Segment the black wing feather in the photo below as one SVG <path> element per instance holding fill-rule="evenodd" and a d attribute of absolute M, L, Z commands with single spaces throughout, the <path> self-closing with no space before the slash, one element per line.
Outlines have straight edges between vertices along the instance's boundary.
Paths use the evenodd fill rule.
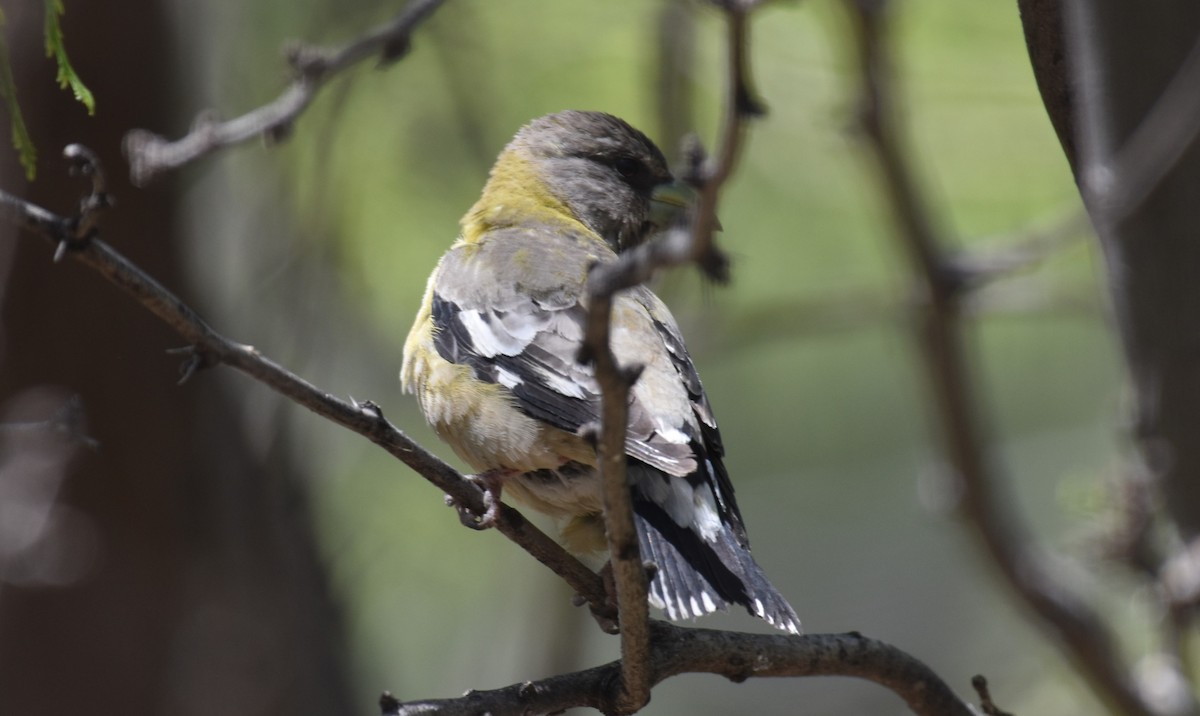
<path fill-rule="evenodd" d="M 584 397 L 569 396 L 555 389 L 547 382 L 547 375 L 564 373 L 561 359 L 548 353 L 544 348 L 532 342 L 514 355 L 500 354 L 488 355 L 477 346 L 463 318 L 463 309 L 435 292 L 432 298 L 432 314 L 435 348 L 441 357 L 452 363 L 470 366 L 479 380 L 491 383 L 503 383 L 502 374 L 517 379 L 510 389 L 517 398 L 522 409 L 532 417 L 570 432 L 575 432 L 582 426 L 596 420 L 599 413 L 599 396 L 591 391 L 584 391 Z M 488 324 L 495 329 L 501 329 L 497 322 Z M 548 314 L 546 308 L 536 310 Z"/>

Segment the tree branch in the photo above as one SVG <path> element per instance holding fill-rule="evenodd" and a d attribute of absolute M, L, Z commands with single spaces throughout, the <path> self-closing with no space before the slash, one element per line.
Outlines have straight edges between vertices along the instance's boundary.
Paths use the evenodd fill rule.
<path fill-rule="evenodd" d="M 319 415 L 370 439 L 471 510 L 483 511 L 483 497 L 479 489 L 451 467 L 415 443 L 385 419 L 375 403 L 347 403 L 298 378 L 250 346 L 236 343 L 215 332 L 193 309 L 106 244 L 92 236 L 77 239 L 75 229 L 82 224 L 81 217 L 65 218 L 0 190 L 0 216 L 57 245 L 70 242 L 66 255 L 92 268 L 134 298 L 190 343 L 185 375 L 210 366 L 226 363 Z M 867 679 L 894 691 L 920 716 L 969 716 L 971 711 L 936 674 L 918 660 L 893 647 L 857 634 L 804 636 L 756 635 L 677 627 L 659 622 L 649 622 L 642 669 L 646 689 L 672 676 L 692 672 L 714 673 L 739 681 L 754 676 L 794 676 L 839 675 Z M 520 714 L 555 711 L 572 706 L 591 706 L 608 713 L 627 713 L 631 704 L 621 661 L 591 669 L 487 692 L 472 692 L 459 699 L 401 704 L 385 696 L 385 714 Z M 496 528 L 573 585 L 598 611 L 603 609 L 605 593 L 600 579 L 512 509 L 503 505 Z M 616 264 L 599 266 L 594 273 L 602 276 Z"/>
<path fill-rule="evenodd" d="M 1086 602 L 1055 577 L 1047 557 L 1035 548 L 1015 511 L 1001 493 L 995 467 L 986 447 L 985 433 L 973 395 L 960 318 L 964 284 L 962 273 L 955 271 L 903 151 L 890 94 L 890 59 L 886 43 L 887 0 L 853 0 L 850 4 L 854 16 L 861 75 L 861 125 L 878 162 L 885 194 L 899 225 L 898 239 L 909 254 L 915 280 L 923 294 L 918 334 L 946 453 L 961 493 L 960 512 L 971 523 L 988 554 L 1014 592 L 1057 638 L 1058 645 L 1096 692 L 1114 709 L 1129 715 L 1148 716 L 1156 712 L 1144 702 L 1123 665 L 1108 627 Z"/>
<path fill-rule="evenodd" d="M 649 612 L 647 574 L 641 558 L 627 477 L 625 440 L 627 431 L 629 391 L 641 370 L 641 366 L 619 366 L 610 344 L 612 293 L 593 293 L 589 302 L 587 331 L 582 358 L 594 364 L 597 381 L 601 389 L 602 421 L 597 449 L 599 466 L 604 485 L 603 495 L 606 531 L 620 623 L 621 643 L 621 713 L 636 713 L 649 699 L 651 685 L 647 668 L 649 657 Z"/>
<path fill-rule="evenodd" d="M 896 693 L 914 713 L 923 716 L 970 716 L 973 712 L 930 668 L 914 657 L 884 643 L 854 633 L 805 636 L 757 635 L 673 626 L 657 621 L 651 623 L 652 640 L 648 665 L 651 685 L 682 673 L 712 673 L 740 682 L 752 677 L 845 676 L 870 680 Z M 533 713 L 555 713 L 571 707 L 592 707 L 606 714 L 619 713 L 623 697 L 620 661 L 602 666 L 489 691 L 472 691 L 460 698 L 401 702 L 386 697 L 382 703 L 384 716 L 474 716 L 485 713 L 495 716 L 520 716 Z"/>
<path fill-rule="evenodd" d="M 751 93 L 746 58 L 748 13 L 759 3 L 713 0 L 725 13 L 728 31 L 728 91 L 724 126 L 715 163 L 704 163 L 698 151 L 691 151 L 688 181 L 699 188 L 699 197 L 690 227 L 673 227 L 660 238 L 626 252 L 615 261 L 593 267 L 588 280 L 589 304 L 586 329 L 580 360 L 593 363 L 602 398 L 602 421 L 597 449 L 604 485 L 605 520 L 621 628 L 623 701 L 620 710 L 626 713 L 638 710 L 649 698 L 649 645 L 646 565 L 642 562 L 626 473 L 625 437 L 627 432 L 629 391 L 641 370 L 640 366 L 619 366 L 611 349 L 610 334 L 612 298 L 618 291 L 641 284 L 662 268 L 695 261 L 710 278 L 726 280 L 729 261 L 715 245 L 716 209 L 720 189 L 731 175 L 742 150 L 745 119 L 763 112 Z"/>
<path fill-rule="evenodd" d="M 81 218 L 62 217 L 0 190 L 0 216 L 60 246 L 70 246 L 66 255 L 96 270 L 161 319 L 188 342 L 184 380 L 198 370 L 219 364 L 231 366 L 311 411 L 374 442 L 470 510 L 482 513 L 484 508 L 481 490 L 442 460 L 423 448 L 385 419 L 375 403 L 345 402 L 304 380 L 268 358 L 252 346 L 236 343 L 214 331 L 192 308 L 104 242 L 75 234 Z M 565 580 L 601 615 L 609 611 L 602 579 L 513 509 L 502 505 L 496 528 Z"/>
<path fill-rule="evenodd" d="M 1100 157 L 1096 151 L 1087 151 L 1078 174 L 1081 192 L 1091 214 L 1097 223 L 1115 224 L 1137 211 L 1171 172 L 1187 155 L 1186 151 L 1200 134 L 1200 92 L 1195 91 L 1200 84 L 1200 38 L 1197 38 L 1152 105 L 1117 150 Z"/>
<path fill-rule="evenodd" d="M 712 242 L 719 191 L 732 173 L 743 146 L 746 119 L 763 111 L 750 92 L 746 56 L 747 14 L 762 3 L 751 0 L 712 0 L 726 12 L 730 47 L 728 108 L 715 161 L 709 162 L 693 152 L 691 176 L 701 195 L 690 227 L 677 227 L 661 238 L 594 270 L 589 279 L 590 306 L 586 356 L 595 361 L 605 400 L 599 450 L 606 483 L 606 502 L 623 637 L 621 661 L 583 671 L 487 692 L 473 692 L 460 699 L 403 704 L 386 699 L 387 713 L 521 713 L 554 711 L 577 705 L 593 706 L 607 713 L 629 713 L 647 702 L 651 686 L 686 671 L 720 674 L 738 682 L 752 676 L 844 675 L 868 679 L 895 691 L 918 715 L 966 716 L 972 712 L 926 665 L 897 649 L 857 634 L 794 637 L 746 634 L 682 628 L 648 620 L 645 571 L 641 563 L 624 470 L 624 443 L 628 389 L 636 377 L 629 367 L 618 366 L 608 342 L 612 295 L 644 280 L 659 269 L 695 260 L 711 278 L 725 278 L 728 261 Z M 251 346 L 235 343 L 213 330 L 193 309 L 95 236 L 94 211 L 108 203 L 85 200 L 77 217 L 64 218 L 0 191 L 0 214 L 57 245 L 58 251 L 92 268 L 131 295 L 189 342 L 183 379 L 199 370 L 222 363 L 235 368 L 321 416 L 374 441 L 471 511 L 483 511 L 483 497 L 477 487 L 393 426 L 374 403 L 343 402 L 284 369 Z M 256 133 L 276 134 L 286 131 L 327 74 L 359 59 L 348 48 L 330 57 L 292 59 L 300 72 L 292 87 L 274 104 L 223 125 L 212 125 L 170 145 L 131 134 L 130 144 L 137 177 L 177 167 L 220 147 L 246 139 L 240 132 L 257 123 Z M 508 506 L 501 506 L 497 529 L 564 578 L 600 612 L 606 608 L 602 580 Z M 386 60 L 404 51 L 396 37 L 371 40 L 383 46 Z M 441 3 L 416 0 L 405 11 L 430 13 Z M 402 37 L 422 18 L 412 16 Z M 317 68 L 311 77 L 300 67 Z M 104 196 L 98 188 L 91 198 Z"/>
<path fill-rule="evenodd" d="M 171 141 L 146 130 L 132 130 L 125 136 L 124 149 L 130 163 L 132 183 L 142 187 L 161 173 L 179 168 L 216 150 L 262 136 L 272 141 L 280 141 L 289 134 L 295 121 L 329 79 L 369 57 L 378 55 L 382 66 L 403 58 L 410 48 L 412 31 L 443 4 L 446 0 L 412 0 L 393 20 L 372 30 L 340 48 L 332 49 L 299 45 L 288 51 L 288 59 L 294 74 L 290 84 L 275 100 L 228 121 L 218 122 L 202 114 L 185 137 Z"/>

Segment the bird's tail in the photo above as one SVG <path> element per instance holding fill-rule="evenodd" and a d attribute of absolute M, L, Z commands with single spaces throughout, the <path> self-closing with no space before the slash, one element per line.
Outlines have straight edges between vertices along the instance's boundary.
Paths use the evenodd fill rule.
<path fill-rule="evenodd" d="M 657 571 L 650 585 L 650 600 L 653 605 L 664 610 L 670 619 L 694 618 L 719 610 L 726 610 L 731 603 L 742 605 L 753 615 L 763 619 L 776 628 L 795 634 L 801 633 L 800 621 L 792 607 L 769 581 L 750 553 L 748 544 L 739 541 L 728 524 L 710 525 L 706 533 L 693 524 L 680 525 L 658 504 L 637 495 L 635 489 L 634 510 L 643 558 L 657 565 Z"/>

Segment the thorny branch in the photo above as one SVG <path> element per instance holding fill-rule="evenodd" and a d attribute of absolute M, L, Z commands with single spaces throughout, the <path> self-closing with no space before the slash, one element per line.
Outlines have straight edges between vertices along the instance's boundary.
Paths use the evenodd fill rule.
<path fill-rule="evenodd" d="M 846 676 L 867 679 L 889 689 L 902 698 L 914 714 L 925 716 L 973 716 L 972 708 L 962 701 L 924 663 L 890 646 L 855 633 L 805 636 L 757 635 L 693 628 L 682 628 L 655 621 L 651 623 L 651 645 L 648 668 L 651 685 L 682 673 L 713 673 L 737 682 L 753 677 Z M 591 707 L 607 714 L 618 713 L 623 697 L 620 661 L 601 666 L 490 691 L 473 691 L 454 699 L 428 700 L 403 703 L 386 694 L 381 702 L 383 716 L 474 716 L 485 713 L 494 716 L 522 716 L 526 714 L 555 713 L 571 707 Z"/>
<path fill-rule="evenodd" d="M 887 200 L 895 213 L 901 241 L 912 262 L 914 275 L 924 299 L 920 309 L 918 333 L 947 456 L 960 493 L 959 507 L 1011 588 L 1057 637 L 1059 646 L 1090 683 L 1097 694 L 1123 714 L 1150 716 L 1156 711 L 1144 702 L 1121 663 L 1111 632 L 1091 607 L 1056 577 L 1046 557 L 1036 548 L 1000 490 L 995 466 L 986 448 L 986 437 L 973 393 L 960 318 L 968 275 L 956 270 L 905 158 L 890 96 L 890 60 L 886 43 L 887 0 L 851 0 L 861 72 L 861 127 L 878 162 Z"/>
<path fill-rule="evenodd" d="M 163 172 L 177 169 L 215 150 L 261 136 L 273 141 L 281 141 L 289 135 L 295 121 L 329 79 L 369 57 L 378 55 L 382 64 L 389 64 L 402 58 L 410 49 L 412 31 L 442 5 L 446 0 L 412 0 L 393 20 L 361 36 L 343 47 L 332 49 L 299 45 L 288 51 L 288 60 L 294 73 L 290 84 L 275 100 L 231 120 L 219 122 L 202 115 L 187 135 L 173 142 L 146 130 L 132 130 L 124 139 L 124 149 L 130 163 L 132 182 L 141 187 Z"/>
<path fill-rule="evenodd" d="M 742 149 L 746 119 L 764 112 L 750 89 L 746 56 L 748 15 L 758 3 L 714 0 L 726 15 L 728 38 L 728 94 L 725 105 L 724 126 L 715 162 L 703 162 L 697 147 L 692 148 L 687 180 L 699 189 L 699 198 L 690 226 L 672 228 L 663 237 L 623 254 L 618 260 L 594 267 L 589 278 L 589 310 L 581 360 L 593 362 L 602 397 L 602 421 L 597 449 L 604 482 L 605 518 L 621 628 L 621 675 L 624 689 L 621 712 L 634 712 L 647 702 L 651 691 L 646 568 L 641 559 L 626 472 L 625 442 L 628 419 L 628 395 L 641 367 L 619 365 L 611 349 L 610 334 L 612 299 L 616 292 L 642 283 L 660 269 L 695 261 L 710 278 L 726 280 L 729 262 L 714 243 L 718 194 L 733 171 Z"/>

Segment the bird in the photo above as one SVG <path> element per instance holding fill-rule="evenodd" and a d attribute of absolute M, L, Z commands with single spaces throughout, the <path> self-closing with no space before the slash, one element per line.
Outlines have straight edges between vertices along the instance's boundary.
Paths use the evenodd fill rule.
<path fill-rule="evenodd" d="M 586 433 L 600 422 L 600 392 L 592 366 L 576 360 L 584 337 L 589 269 L 598 262 L 611 261 L 662 231 L 694 202 L 695 190 L 673 177 L 665 157 L 651 139 L 620 118 L 603 112 L 568 110 L 536 118 L 521 128 L 498 156 L 479 199 L 460 220 L 460 233 L 433 270 L 405 345 L 400 376 L 404 392 L 413 393 L 428 424 L 477 474 L 471 477 L 484 488 L 487 513 L 475 517 L 476 526 L 493 525 L 500 493 L 559 520 L 564 544 L 576 554 L 605 549 L 602 488 L 594 443 Z M 635 522 L 643 557 L 653 563 L 648 600 L 671 620 L 694 619 L 736 604 L 783 631 L 800 634 L 800 618 L 755 561 L 724 461 L 724 447 L 709 401 L 672 313 L 650 288 L 640 284 L 613 297 L 611 348 L 621 365 L 639 365 L 642 372 L 630 390 L 626 458 Z"/>

